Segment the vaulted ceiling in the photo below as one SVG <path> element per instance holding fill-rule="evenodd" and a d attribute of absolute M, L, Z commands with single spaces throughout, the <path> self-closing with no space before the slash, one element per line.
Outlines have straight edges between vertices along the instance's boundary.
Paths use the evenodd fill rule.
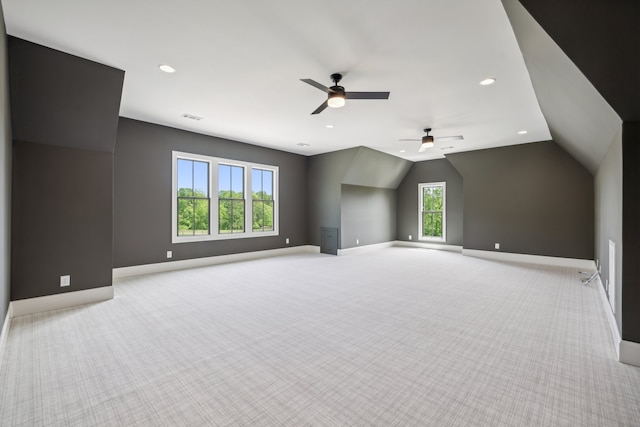
<path fill-rule="evenodd" d="M 307 155 L 360 146 L 365 146 L 413 161 L 441 158 L 447 153 L 546 140 L 551 138 L 524 60 L 503 5 L 499 0 L 468 0 L 328 1 L 316 2 L 285 0 L 262 2 L 241 1 L 225 2 L 150 0 L 127 1 L 67 0 L 2 0 L 8 34 L 124 70 L 125 80 L 120 112 L 122 116 Z M 307 77 L 330 87 L 330 73 L 344 73 L 342 84 L 348 91 L 391 91 L 389 100 L 347 100 L 347 106 L 313 115 L 309 114 L 327 98 L 325 93 L 299 80 Z M 434 136 L 464 135 L 464 140 L 439 143 L 422 153 L 417 153 L 424 127 L 432 127 Z M 171 65 L 178 71 L 170 75 L 159 70 L 161 64 Z M 478 83 L 489 76 L 497 80 L 493 85 L 483 86 Z M 197 120 L 181 117 L 186 113 L 203 119 Z"/>

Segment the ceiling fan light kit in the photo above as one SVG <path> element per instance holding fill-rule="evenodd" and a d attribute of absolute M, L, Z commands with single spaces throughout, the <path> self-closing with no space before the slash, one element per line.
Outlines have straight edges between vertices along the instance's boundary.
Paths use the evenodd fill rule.
<path fill-rule="evenodd" d="M 404 139 L 400 141 L 421 141 L 421 144 L 419 148 L 418 152 L 423 152 L 427 149 L 435 146 L 435 142 L 449 141 L 458 140 L 462 140 L 465 138 L 461 135 L 437 137 L 428 134 L 433 129 L 429 128 L 425 128 L 424 131 L 427 134 L 423 136 L 421 140 L 411 139 Z M 452 145 L 446 148 L 454 148 Z"/>
<path fill-rule="evenodd" d="M 330 88 L 333 92 L 328 94 L 328 98 L 327 102 L 329 107 L 334 108 L 339 108 L 344 106 L 346 102 L 344 92 L 344 88 L 338 86 L 334 86 Z"/>
<path fill-rule="evenodd" d="M 426 136 L 422 137 L 422 147 L 425 148 L 430 148 L 434 146 L 434 143 L 433 136 Z"/>
<path fill-rule="evenodd" d="M 346 99 L 388 99 L 390 92 L 346 92 L 344 87 L 338 85 L 342 78 L 342 75 L 338 73 L 334 73 L 330 77 L 334 83 L 332 87 L 327 87 L 311 79 L 302 79 L 300 80 L 327 93 L 327 100 L 310 114 L 318 114 L 328 107 L 337 108 L 343 107 L 346 103 Z"/>

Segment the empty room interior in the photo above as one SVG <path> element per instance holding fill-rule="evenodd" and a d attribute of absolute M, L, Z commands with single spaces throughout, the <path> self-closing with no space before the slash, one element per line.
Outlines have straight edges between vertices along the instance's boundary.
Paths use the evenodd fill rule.
<path fill-rule="evenodd" d="M 1 0 L 1 113 L 0 306 L 0 426 L 58 425 L 491 425 L 640 425 L 640 5 L 636 0 L 592 1 L 513 0 L 283 1 L 270 2 Z"/>

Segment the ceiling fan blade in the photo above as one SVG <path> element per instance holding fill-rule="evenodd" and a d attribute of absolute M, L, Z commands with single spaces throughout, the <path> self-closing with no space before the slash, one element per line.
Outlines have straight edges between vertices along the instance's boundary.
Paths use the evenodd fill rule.
<path fill-rule="evenodd" d="M 464 137 L 461 135 L 457 135 L 455 136 L 451 136 L 435 137 L 435 140 L 439 142 L 453 141 L 456 140 L 464 140 Z"/>
<path fill-rule="evenodd" d="M 312 115 L 321 113 L 322 111 L 328 107 L 328 100 L 323 103 L 315 110 L 311 113 Z"/>
<path fill-rule="evenodd" d="M 422 144 L 419 149 L 418 152 L 423 152 L 428 148 L 423 144 Z"/>
<path fill-rule="evenodd" d="M 402 142 L 419 142 L 422 140 L 418 139 L 400 139 L 397 141 Z"/>
<path fill-rule="evenodd" d="M 329 88 L 311 79 L 300 79 L 301 81 L 306 83 L 319 89 L 327 93 L 330 93 L 331 91 Z"/>
<path fill-rule="evenodd" d="M 391 92 L 346 92 L 345 95 L 346 99 L 388 99 Z"/>

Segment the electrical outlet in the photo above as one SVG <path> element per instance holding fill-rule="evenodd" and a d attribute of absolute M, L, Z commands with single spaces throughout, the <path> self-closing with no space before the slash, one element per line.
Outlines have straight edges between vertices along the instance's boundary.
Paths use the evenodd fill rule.
<path fill-rule="evenodd" d="M 70 275 L 62 275 L 64 276 L 60 276 L 60 286 L 63 287 L 70 286 Z"/>
<path fill-rule="evenodd" d="M 500 243 L 495 243 L 495 249 L 498 250 L 500 249 Z"/>
<path fill-rule="evenodd" d="M 172 251 L 167 251 L 166 256 L 169 259 L 173 258 L 172 257 Z"/>
<path fill-rule="evenodd" d="M 286 244 L 289 244 L 290 242 L 289 238 L 287 237 L 285 241 Z"/>
<path fill-rule="evenodd" d="M 356 245 L 359 245 L 359 239 L 356 239 Z"/>
<path fill-rule="evenodd" d="M 412 240 L 412 235 L 409 235 L 408 238 L 410 240 Z"/>

